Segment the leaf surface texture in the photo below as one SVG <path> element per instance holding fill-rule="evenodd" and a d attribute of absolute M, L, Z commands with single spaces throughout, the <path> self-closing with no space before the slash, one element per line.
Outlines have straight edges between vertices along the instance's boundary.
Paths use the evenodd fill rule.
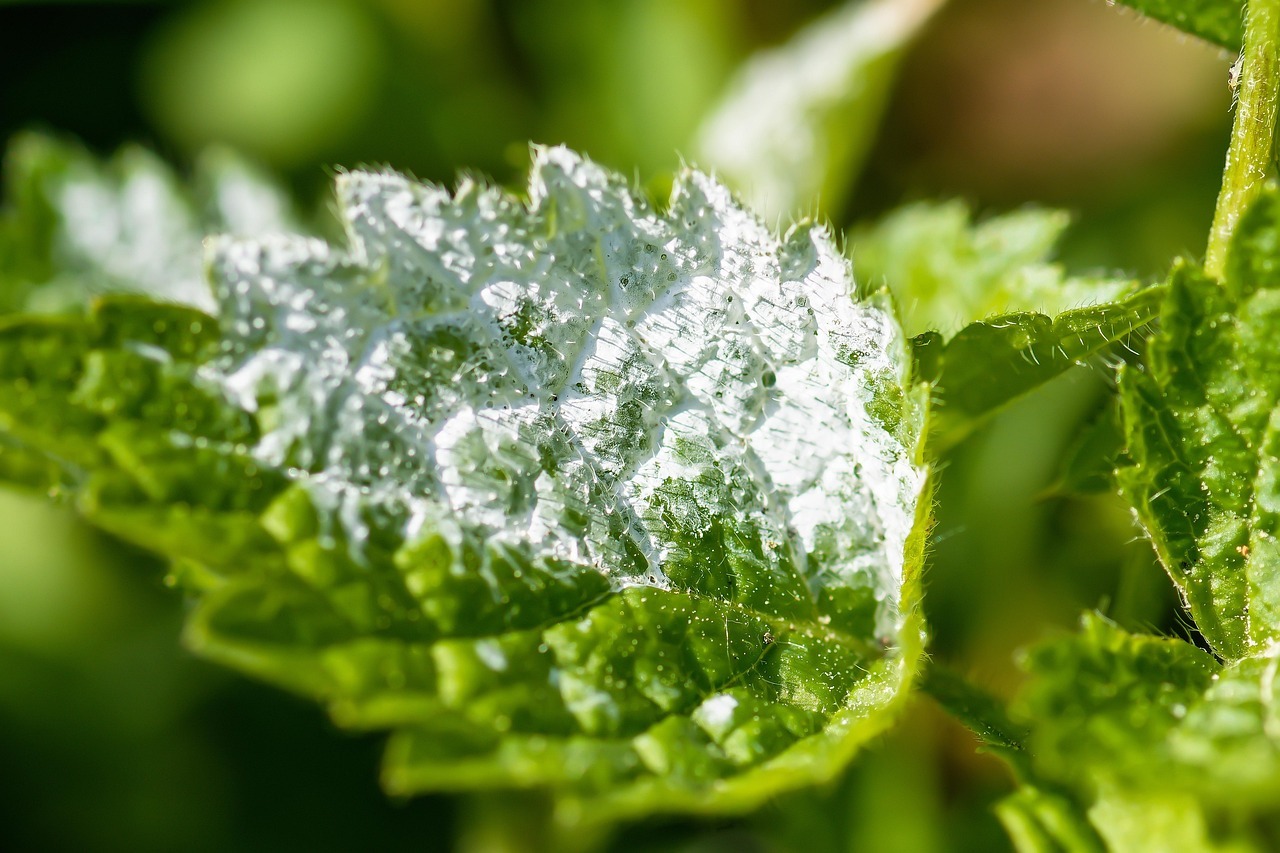
<path fill-rule="evenodd" d="M 304 237 L 218 238 L 209 245 L 215 312 L 136 297 L 105 298 L 85 315 L 8 318 L 0 328 L 0 474 L 69 495 L 95 524 L 174 559 L 173 580 L 196 599 L 186 638 L 200 654 L 322 700 L 342 726 L 393 730 L 384 781 L 395 792 L 518 786 L 554 789 L 566 822 L 660 811 L 742 811 L 779 790 L 834 775 L 860 743 L 886 726 L 912 675 L 922 639 L 915 603 L 929 488 L 918 454 L 925 406 L 910 384 L 906 342 L 882 299 L 856 299 L 850 268 L 822 229 L 801 226 L 779 239 L 703 173 L 681 174 L 667 210 L 653 210 L 621 178 L 562 148 L 537 149 L 525 199 L 469 179 L 453 193 L 390 173 L 348 172 L 337 183 L 346 247 Z"/>

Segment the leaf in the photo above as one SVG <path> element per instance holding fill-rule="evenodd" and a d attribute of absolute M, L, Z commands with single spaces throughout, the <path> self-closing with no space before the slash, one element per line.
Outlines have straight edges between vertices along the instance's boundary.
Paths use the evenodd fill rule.
<path fill-rule="evenodd" d="M 1173 26 L 1232 51 L 1238 51 L 1243 41 L 1243 21 L 1245 0 L 1118 0 L 1145 15 Z"/>
<path fill-rule="evenodd" d="M 137 147 L 123 147 L 109 163 L 100 163 L 79 145 L 36 134 L 24 134 L 13 139 L 4 162 L 9 204 L 0 219 L 0 311 L 45 311 L 78 310 L 90 295 L 109 293 L 142 293 L 208 310 L 214 307 L 203 269 L 201 241 L 209 233 L 259 234 L 298 229 L 284 193 L 235 155 L 216 149 L 206 152 L 197 163 L 193 190 L 184 189 L 174 171 L 148 151 Z"/>
<path fill-rule="evenodd" d="M 693 148 L 700 162 L 715 169 L 742 191 L 749 204 L 768 221 L 799 215 L 817 200 L 824 211 L 837 212 L 872 143 L 904 49 L 945 0 L 856 0 L 843 4 L 802 29 L 783 44 L 752 57 L 734 76 L 721 100 L 701 125 Z"/>
<path fill-rule="evenodd" d="M 933 386 L 929 453 L 935 457 L 967 436 L 976 426 L 1007 403 L 1122 341 L 1154 318 L 1159 300 L 1152 292 L 1137 292 L 1135 283 L 1118 279 L 1068 277 L 1061 266 L 1047 260 L 1070 220 L 1064 212 L 1029 209 L 974 223 L 969 209 L 961 202 L 910 205 L 852 237 L 855 271 L 864 286 L 888 286 L 903 309 L 907 331 L 919 331 L 913 342 L 917 376 Z"/>
<path fill-rule="evenodd" d="M 1106 849 L 1102 840 L 1081 809 L 1070 799 L 1024 783 L 1016 791 L 995 804 L 995 812 L 1019 853 L 1058 853 L 1063 850 L 1072 853 L 1100 853 Z"/>
<path fill-rule="evenodd" d="M 1066 450 L 1056 482 L 1049 490 L 1055 494 L 1080 496 L 1116 491 L 1115 469 L 1128 464 L 1125 455 L 1125 438 L 1117 399 L 1110 396 L 1095 419 L 1082 429 Z"/>
<path fill-rule="evenodd" d="M 1040 645 L 1026 659 L 1030 678 L 1016 711 L 1032 731 L 1028 741 L 1035 777 L 1069 787 L 1091 823 L 1113 849 L 1269 850 L 1280 789 L 1280 721 L 1272 693 L 1280 663 L 1272 539 L 1276 534 L 1273 432 L 1277 405 L 1275 349 L 1280 285 L 1280 190 L 1266 190 L 1239 223 L 1221 284 L 1185 262 L 1176 265 L 1160 306 L 1160 329 L 1149 341 L 1147 367 L 1129 366 L 1121 371 L 1120 401 L 1130 462 L 1116 476 L 1216 657 L 1184 641 L 1127 634 L 1099 617 L 1086 618 L 1081 634 Z"/>
<path fill-rule="evenodd" d="M 1184 641 L 1128 634 L 1097 615 L 1085 617 L 1080 633 L 1033 648 L 1022 663 L 1032 678 L 1016 709 L 1016 715 L 1033 726 L 1029 744 L 1037 768 L 1047 776 L 1087 787 L 1101 776 L 1104 781 L 1137 785 L 1157 783 L 1175 786 L 1180 783 L 1168 773 L 1178 765 L 1170 745 L 1175 733 L 1214 682 L 1220 666 L 1209 654 Z M 1193 775 L 1183 772 L 1182 786 L 1196 783 Z"/>
<path fill-rule="evenodd" d="M 1225 282 L 1221 286 L 1187 264 L 1175 269 L 1161 314 L 1161 333 L 1152 339 L 1148 371 L 1128 369 L 1121 373 L 1121 402 L 1132 465 L 1119 471 L 1118 480 L 1202 633 L 1218 654 L 1232 660 L 1267 646 L 1280 635 L 1280 580 L 1275 576 L 1280 559 L 1280 516 L 1274 460 L 1278 452 L 1275 337 L 1280 328 L 1280 280 L 1275 271 L 1280 252 L 1274 236 L 1280 232 L 1280 193 L 1270 189 L 1244 215 L 1233 244 Z"/>
<path fill-rule="evenodd" d="M 1029 208 L 975 222 L 970 209 L 961 201 L 912 204 L 899 209 L 873 225 L 856 231 L 850 239 L 857 280 L 872 287 L 887 286 L 901 304 L 906 332 L 911 336 L 932 331 L 949 340 L 972 322 L 1023 311 L 1054 315 L 1068 310 L 1111 302 L 1133 286 L 1129 279 L 1068 276 L 1062 266 L 1049 260 L 1070 221 L 1070 215 L 1062 211 Z"/>
<path fill-rule="evenodd" d="M 889 725 L 921 655 L 918 576 L 929 507 L 926 474 L 918 459 L 923 403 L 909 383 L 906 345 L 883 299 L 855 300 L 849 267 L 822 229 L 796 226 L 780 242 L 713 180 L 692 170 L 679 177 L 668 211 L 654 211 L 620 179 L 562 148 L 536 150 L 527 201 L 468 180 L 454 194 L 389 173 L 345 173 L 337 186 L 349 247 L 298 237 L 213 241 L 211 266 L 219 317 L 138 299 L 106 299 L 86 316 L 12 319 L 0 327 L 0 433 L 58 465 L 82 512 L 105 530 L 174 558 L 173 579 L 196 598 L 186 639 L 200 654 L 323 701 L 341 726 L 394 730 L 383 780 L 393 793 L 514 787 L 553 788 L 564 824 L 655 812 L 740 812 L 778 791 L 832 777 L 865 740 Z"/>
<path fill-rule="evenodd" d="M 1189 853 L 1256 853 L 1273 849 L 1266 830 L 1259 831 L 1233 822 L 1230 815 L 1210 819 L 1192 798 L 1167 795 L 1156 797 L 1145 797 L 1121 790 L 1106 792 L 1089 810 L 1089 816 L 1110 850 L 1143 849 L 1177 850 Z"/>
<path fill-rule="evenodd" d="M 1001 702 L 954 671 L 935 661 L 925 668 L 920 687 L 945 710 L 974 734 L 985 749 L 1006 758 L 1012 765 L 1020 761 L 1027 733 L 1023 727 L 1011 720 Z"/>
<path fill-rule="evenodd" d="M 1071 787 L 1088 811 L 1089 819 L 1114 850 L 1148 845 L 1187 850 L 1262 849 L 1241 821 L 1226 836 L 1219 833 L 1223 815 L 1261 814 L 1273 809 L 1280 786 L 1280 741 L 1276 738 L 1278 718 L 1270 696 L 1279 659 L 1274 649 L 1226 666 L 1184 641 L 1128 634 L 1098 616 L 1088 616 L 1080 633 L 1041 644 L 1029 653 L 1024 664 L 1031 677 L 1015 707 L 1016 716 L 1031 726 L 1029 742 L 1035 774 Z"/>
<path fill-rule="evenodd" d="M 1129 337 L 1157 317 L 1162 289 L 1149 287 L 1117 302 L 1064 312 L 1055 318 L 1033 313 L 1013 314 L 971 324 L 945 343 L 936 335 L 920 335 L 914 340 L 920 377 L 932 385 L 935 402 L 931 415 L 930 449 L 936 454 L 959 442 L 975 427 L 1004 405 Z"/>
<path fill-rule="evenodd" d="M 1102 841 L 1075 800 L 1052 783 L 1038 777 L 1026 744 L 1030 727 L 1012 719 L 1004 703 L 955 672 L 936 662 L 931 662 L 924 673 L 920 687 L 947 712 L 972 732 L 984 751 L 997 756 L 1008 766 L 1018 783 L 1018 789 L 995 804 L 995 811 L 1017 849 L 1023 853 L 1049 853 L 1062 850 L 1087 852 L 1104 850 Z"/>
<path fill-rule="evenodd" d="M 1098 615 L 1087 615 L 1078 634 L 1041 643 L 1024 656 L 1023 665 L 1030 675 L 1008 717 L 1000 703 L 954 674 L 931 665 L 923 681 L 925 690 L 975 733 L 984 747 L 1007 763 L 1018 781 L 1018 790 L 997 804 L 996 812 L 1019 851 L 1159 849 L 1202 851 L 1267 849 L 1245 829 L 1223 834 L 1219 828 L 1228 814 L 1265 812 L 1273 806 L 1280 779 L 1280 743 L 1269 696 L 1279 660 L 1276 651 L 1225 667 L 1204 652 L 1184 641 L 1128 634 Z"/>

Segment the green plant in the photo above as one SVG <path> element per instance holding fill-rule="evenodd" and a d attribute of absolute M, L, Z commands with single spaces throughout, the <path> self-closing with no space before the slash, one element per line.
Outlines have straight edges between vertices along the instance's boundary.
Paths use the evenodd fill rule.
<path fill-rule="evenodd" d="M 452 192 L 381 170 L 343 173 L 336 182 L 341 241 L 271 233 L 302 230 L 280 191 L 224 153 L 206 162 L 188 193 L 161 163 L 133 150 L 102 167 L 71 145 L 29 136 L 10 147 L 8 208 L 0 229 L 0 477 L 69 502 L 93 525 L 170 561 L 169 581 L 190 598 L 185 643 L 200 655 L 322 702 L 339 727 L 392 731 L 382 777 L 389 792 L 514 790 L 547 796 L 555 842 L 586 844 L 614 822 L 658 813 L 743 814 L 781 793 L 835 778 L 921 687 L 1010 764 L 1020 784 L 998 812 L 1021 849 L 1256 849 L 1273 840 L 1280 784 L 1280 725 L 1273 702 L 1280 614 L 1279 419 L 1280 191 L 1267 183 L 1280 87 L 1280 1 L 1166 3 L 1134 1 L 1134 8 L 1242 53 L 1236 125 L 1205 262 L 1177 260 L 1167 285 L 1070 275 L 1047 259 L 1066 224 L 1057 211 L 1030 210 L 976 223 L 960 204 L 910 206 L 854 234 L 851 263 L 823 228 L 803 219 L 779 236 L 705 172 L 683 169 L 663 203 L 569 149 L 534 147 L 528 186 L 519 194 L 467 178 Z M 920 597 L 939 461 L 996 410 L 1122 342 L 1147 348 L 1119 368 L 1117 437 L 1077 461 L 1125 495 L 1206 644 L 1128 633 L 1099 615 L 1026 654 L 1027 684 L 1009 708 L 926 658 Z M 938 4 L 882 1 L 843 9 L 753 67 L 699 134 L 699 146 L 779 217 L 857 169 L 900 46 Z M 743 101 L 769 102 L 814 139 L 833 141 L 798 158 L 771 139 L 721 155 Z M 831 93 L 800 58 L 831 44 L 844 59 Z M 804 69 L 763 96 L 759 67 Z"/>

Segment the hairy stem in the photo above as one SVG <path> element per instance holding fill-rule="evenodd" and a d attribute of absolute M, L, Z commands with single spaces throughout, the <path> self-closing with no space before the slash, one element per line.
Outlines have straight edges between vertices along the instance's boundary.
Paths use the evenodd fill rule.
<path fill-rule="evenodd" d="M 1218 279 L 1224 278 L 1229 244 L 1239 219 L 1262 188 L 1271 162 L 1280 88 L 1280 0 L 1250 0 L 1246 9 L 1245 38 L 1239 68 L 1238 101 L 1222 184 L 1207 249 L 1205 267 L 1207 273 Z"/>

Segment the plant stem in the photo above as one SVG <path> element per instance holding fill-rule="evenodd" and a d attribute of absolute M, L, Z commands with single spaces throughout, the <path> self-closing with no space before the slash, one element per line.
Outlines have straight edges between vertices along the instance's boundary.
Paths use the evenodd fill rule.
<path fill-rule="evenodd" d="M 1219 281 L 1224 277 L 1230 241 L 1241 216 L 1262 189 L 1271 162 L 1280 88 L 1280 0 L 1249 0 L 1246 10 L 1245 35 L 1238 81 L 1238 101 L 1222 186 L 1217 205 L 1206 255 L 1205 271 Z"/>

